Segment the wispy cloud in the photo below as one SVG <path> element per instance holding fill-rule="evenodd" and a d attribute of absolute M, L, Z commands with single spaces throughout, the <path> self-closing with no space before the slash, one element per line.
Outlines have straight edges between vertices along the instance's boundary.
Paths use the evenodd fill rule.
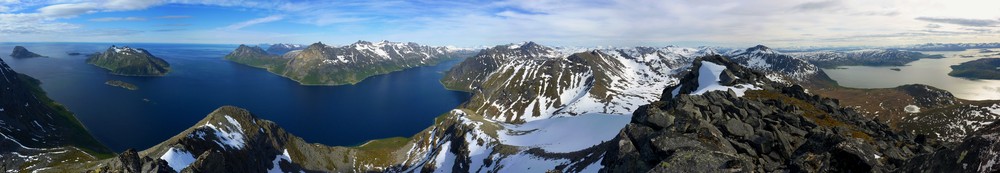
<path fill-rule="evenodd" d="M 259 24 L 272 22 L 277 21 L 284 19 L 284 15 L 272 15 L 264 17 L 250 20 L 229 25 L 225 27 L 224 28 L 224 29 L 231 30 L 238 30 L 243 28 L 246 27 Z"/>
<path fill-rule="evenodd" d="M 87 21 L 100 22 L 104 22 L 123 21 L 144 21 L 147 19 L 140 17 L 106 17 L 102 18 L 96 18 L 90 19 Z"/>
<path fill-rule="evenodd" d="M 914 19 L 916 20 L 939 23 L 953 24 L 958 25 L 976 27 L 988 27 L 1000 25 L 1000 20 L 994 19 L 979 19 L 957 18 L 947 18 L 925 17 L 918 17 Z"/>

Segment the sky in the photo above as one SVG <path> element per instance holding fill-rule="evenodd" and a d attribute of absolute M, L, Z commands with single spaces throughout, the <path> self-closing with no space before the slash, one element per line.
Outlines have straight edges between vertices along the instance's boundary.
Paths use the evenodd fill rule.
<path fill-rule="evenodd" d="M 335 0 L 309 1 L 174 0 L 98 0 L 94 1 L 62 0 L 39 1 L 31 0 L 0 0 L 0 42 L 136 42 L 233 44 L 288 43 L 308 44 L 320 41 L 335 44 L 349 44 L 358 40 L 414 42 L 427 45 L 473 47 L 532 41 L 547 45 L 566 46 L 749 46 L 762 44 L 774 47 L 883 46 L 928 43 L 965 43 L 1000 42 L 1000 0 L 759 0 L 755 1 L 737 0 L 505 0 L 492 1 L 470 0 L 339 1 Z"/>

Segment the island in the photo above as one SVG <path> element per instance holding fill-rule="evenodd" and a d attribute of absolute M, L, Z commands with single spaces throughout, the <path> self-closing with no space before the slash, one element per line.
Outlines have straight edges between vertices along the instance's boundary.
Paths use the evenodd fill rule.
<path fill-rule="evenodd" d="M 462 56 L 445 47 L 434 47 L 421 45 L 414 43 L 390 42 L 386 41 L 376 42 L 359 41 L 349 45 L 337 47 L 328 45 L 318 42 L 310 45 L 301 50 L 292 50 L 280 55 L 272 54 L 257 46 L 241 45 L 225 57 L 225 59 L 241 64 L 265 69 L 271 72 L 296 81 L 303 85 L 334 85 L 355 84 L 369 77 L 416 67 L 433 65 Z"/>
<path fill-rule="evenodd" d="M 947 75 L 958 77 L 977 79 L 1000 79 L 1000 58 L 984 58 L 975 60 L 962 63 L 958 65 L 951 65 L 952 71 Z"/>
<path fill-rule="evenodd" d="M 14 58 L 27 58 L 42 57 L 46 57 L 30 51 L 25 48 L 26 47 L 20 46 L 15 46 L 10 56 Z"/>
<path fill-rule="evenodd" d="M 111 86 L 119 87 L 130 90 L 138 90 L 139 88 L 133 84 L 122 81 L 116 80 L 109 80 L 104 83 Z"/>
<path fill-rule="evenodd" d="M 86 61 L 87 63 L 109 70 L 110 74 L 126 76 L 165 76 L 170 70 L 170 65 L 164 60 L 154 56 L 144 49 L 138 48 L 131 48 L 127 46 L 123 47 L 117 47 L 113 45 L 104 52 L 93 54 L 88 57 Z"/>
<path fill-rule="evenodd" d="M 890 70 L 897 71 L 901 71 L 901 69 L 899 68 L 890 68 Z"/>
<path fill-rule="evenodd" d="M 67 53 L 67 55 L 72 56 L 77 56 L 82 55 L 81 53 L 77 52 L 71 52 Z"/>

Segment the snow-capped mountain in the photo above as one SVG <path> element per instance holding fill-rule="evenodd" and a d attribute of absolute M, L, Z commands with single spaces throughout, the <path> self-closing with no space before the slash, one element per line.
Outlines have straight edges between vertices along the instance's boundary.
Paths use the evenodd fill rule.
<path fill-rule="evenodd" d="M 762 45 L 757 46 L 745 49 L 734 50 L 725 54 L 733 59 L 732 60 L 754 70 L 765 72 L 768 78 L 774 81 L 788 83 L 792 82 L 796 83 L 815 78 L 820 72 L 818 67 L 801 59 L 786 55 Z"/>
<path fill-rule="evenodd" d="M 41 88 L 38 80 L 16 72 L 2 60 L 0 60 L 0 100 L 0 153 L 0 169 L 4 172 L 28 172 L 59 164 L 72 163 L 78 163 L 100 159 L 112 155 L 112 151 L 95 139 L 70 112 L 47 97 Z"/>
<path fill-rule="evenodd" d="M 291 51 L 297 50 L 301 50 L 306 48 L 306 45 L 298 44 L 277 43 L 279 44 L 275 44 L 269 45 L 265 52 L 267 52 L 271 54 L 275 54 L 279 55 L 284 54 Z"/>
<path fill-rule="evenodd" d="M 86 61 L 88 63 L 108 70 L 110 74 L 129 76 L 163 76 L 170 72 L 170 64 L 163 59 L 155 56 L 145 49 L 137 48 L 132 48 L 127 46 L 119 47 L 113 45 L 102 53 L 94 54 L 89 56 Z"/>
<path fill-rule="evenodd" d="M 226 59 L 243 64 L 267 69 L 272 72 L 308 85 L 337 85 L 357 83 L 368 77 L 420 66 L 426 66 L 452 59 L 459 58 L 457 51 L 450 51 L 444 47 L 435 47 L 425 46 L 414 43 L 409 43 L 382 41 L 373 43 L 365 41 L 359 41 L 349 45 L 338 47 L 326 45 L 320 42 L 312 44 L 301 50 L 293 50 L 279 56 L 267 54 L 258 47 L 253 47 L 242 45 L 228 55 Z"/>
<path fill-rule="evenodd" d="M 845 108 L 846 103 L 816 95 L 796 84 L 824 77 L 822 71 L 804 60 L 760 46 L 719 55 L 711 48 L 647 47 L 590 49 L 580 52 L 567 52 L 529 42 L 492 47 L 454 67 L 441 81 L 450 88 L 471 91 L 470 101 L 436 118 L 432 126 L 408 138 L 378 139 L 356 147 L 331 147 L 307 142 L 286 132 L 272 122 L 260 119 L 243 109 L 228 106 L 220 108 L 190 128 L 155 147 L 139 152 L 126 152 L 115 158 L 84 164 L 74 164 L 53 168 L 55 172 L 86 170 L 121 171 L 263 172 L 267 171 L 370 172 L 609 172 L 684 171 L 770 172 L 793 171 L 816 172 L 888 172 L 912 164 L 908 160 L 922 154 L 932 154 L 939 147 L 935 139 L 918 137 L 906 131 L 900 132 L 859 112 Z M 286 61 L 303 60 L 303 54 L 321 55 L 318 62 L 342 55 L 373 57 L 383 54 L 393 55 L 397 44 L 359 43 L 336 48 L 315 43 Z M 948 94 L 917 86 L 921 91 L 907 94 L 915 104 L 945 111 L 958 103 L 947 102 Z M 231 56 L 255 58 L 263 49 L 241 45 Z M 975 165 L 986 162 L 996 153 L 989 153 L 963 161 Z M 867 90 L 897 97 L 893 91 Z M 268 60 L 281 60 L 276 56 L 270 55 Z"/>
<path fill-rule="evenodd" d="M 485 50 L 481 53 L 452 68 L 441 82 L 450 88 L 474 92 L 472 99 L 463 106 L 479 115 L 498 121 L 507 122 L 524 122 L 563 116 L 568 116 L 592 113 L 627 115 L 640 104 L 658 99 L 660 92 L 664 86 L 674 83 L 676 79 L 670 76 L 680 69 L 694 58 L 715 51 L 673 47 L 655 48 L 648 47 L 599 49 L 572 53 L 567 53 L 531 42 L 498 46 Z"/>
<path fill-rule="evenodd" d="M 856 65 L 871 66 L 902 66 L 908 63 L 924 58 L 944 58 L 940 55 L 929 55 L 918 52 L 889 49 L 866 49 L 862 50 L 842 51 L 824 51 L 810 52 L 788 53 L 792 56 L 809 61 L 811 63 L 824 68 L 833 68 L 839 66 L 852 66 Z"/>
<path fill-rule="evenodd" d="M 904 46 L 897 48 L 899 49 L 917 51 L 960 51 L 968 49 L 994 48 L 1000 48 L 1000 43 L 928 43 L 924 44 L 920 44 L 908 46 Z"/>

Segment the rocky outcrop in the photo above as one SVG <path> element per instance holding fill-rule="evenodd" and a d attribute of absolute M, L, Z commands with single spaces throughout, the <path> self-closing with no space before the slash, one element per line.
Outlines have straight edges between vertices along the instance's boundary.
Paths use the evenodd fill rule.
<path fill-rule="evenodd" d="M 758 90 L 747 90 L 740 94 L 733 89 L 695 93 L 690 90 L 679 90 L 676 96 L 641 107 L 633 114 L 632 121 L 619 134 L 604 159 L 605 171 L 614 172 L 684 172 L 688 171 L 707 172 L 886 172 L 898 170 L 909 159 L 920 153 L 927 153 L 932 149 L 928 146 L 914 141 L 915 135 L 893 132 L 886 125 L 868 120 L 852 110 L 840 107 L 837 100 L 820 97 L 806 93 L 802 87 L 779 84 L 761 77 L 761 73 L 749 71 L 721 57 L 705 57 L 700 64 L 710 62 L 726 66 L 724 74 L 755 81 L 742 81 L 757 85 Z M 706 74 L 688 73 L 684 79 L 700 78 Z M 680 85 L 689 85 L 689 82 L 682 81 Z M 700 69 L 697 62 L 693 69 Z"/>
<path fill-rule="evenodd" d="M 44 56 L 37 54 L 26 49 L 25 47 L 21 46 L 15 46 L 13 49 L 11 54 L 10 55 L 11 57 L 16 58 L 29 58 L 40 57 L 44 57 Z"/>
<path fill-rule="evenodd" d="M 40 81 L 26 75 L 16 72 L 0 59 L 0 138 L 0 170 L 7 172 L 24 172 L 60 164 L 84 162 L 110 157 L 112 152 L 92 136 L 76 118 L 73 114 L 57 103 L 48 98 L 40 86 Z"/>
<path fill-rule="evenodd" d="M 170 70 L 170 65 L 164 60 L 154 56 L 144 49 L 139 48 L 121 47 L 112 46 L 102 53 L 90 55 L 85 62 L 109 70 L 109 73 L 116 75 L 129 76 L 165 76 Z"/>
<path fill-rule="evenodd" d="M 932 154 L 922 155 L 914 158 L 907 162 L 902 172 L 996 172 L 1000 171 L 1000 139 L 1000 122 L 994 122 L 970 135 L 963 139 L 961 143 L 951 148 L 944 148 Z"/>

